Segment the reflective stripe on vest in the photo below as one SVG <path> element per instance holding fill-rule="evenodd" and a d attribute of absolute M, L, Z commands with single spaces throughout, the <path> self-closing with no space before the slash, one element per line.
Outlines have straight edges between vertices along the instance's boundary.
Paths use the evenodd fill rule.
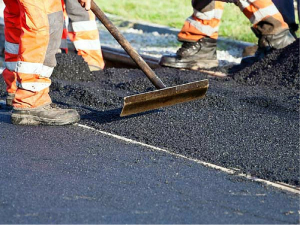
<path fill-rule="evenodd" d="M 16 70 L 17 62 L 5 62 L 5 66 L 8 70 L 13 71 L 15 71 Z"/>
<path fill-rule="evenodd" d="M 198 30 L 203 33 L 207 35 L 208 36 L 210 36 L 216 32 L 218 32 L 219 26 L 215 27 L 212 27 L 208 25 L 205 25 L 201 24 L 193 19 L 194 18 L 190 17 L 187 20 L 188 22 Z"/>
<path fill-rule="evenodd" d="M 252 17 L 250 19 L 251 23 L 254 24 L 255 24 L 262 20 L 266 17 L 268 16 L 272 16 L 278 13 L 279 13 L 279 12 L 275 5 L 273 4 L 265 8 L 260 9 L 254 13 Z"/>
<path fill-rule="evenodd" d="M 50 86 L 51 84 L 51 83 L 35 82 L 27 82 L 21 83 L 17 81 L 16 83 L 18 87 L 23 89 L 32 91 L 37 92 L 42 90 Z"/>
<path fill-rule="evenodd" d="M 77 50 L 99 50 L 101 46 L 100 45 L 100 41 L 98 40 L 77 40 L 79 41 L 74 41 L 74 44 Z"/>
<path fill-rule="evenodd" d="M 240 0 L 239 2 L 240 4 L 239 5 L 241 6 L 241 10 L 245 9 L 246 8 L 251 4 L 249 3 L 252 3 L 258 0 Z"/>
<path fill-rule="evenodd" d="M 95 21 L 81 21 L 79 22 L 72 22 L 72 27 L 74 32 L 89 31 L 93 30 L 97 30 L 97 25 Z"/>
<path fill-rule="evenodd" d="M 54 67 L 49 67 L 44 65 L 40 63 L 35 63 L 19 61 L 18 60 L 16 68 L 16 72 L 27 74 L 36 74 L 42 76 L 40 77 L 45 77 L 49 78 L 51 75 L 54 69 Z"/>
<path fill-rule="evenodd" d="M 214 19 L 218 19 L 220 20 L 222 16 L 223 10 L 219 9 L 215 9 L 207 12 L 200 12 L 194 9 L 194 15 L 198 18 L 204 20 L 210 20 L 216 18 Z"/>
<path fill-rule="evenodd" d="M 9 43 L 11 42 L 5 41 L 5 51 L 11 54 L 13 54 L 17 55 L 19 51 L 19 44 Z"/>

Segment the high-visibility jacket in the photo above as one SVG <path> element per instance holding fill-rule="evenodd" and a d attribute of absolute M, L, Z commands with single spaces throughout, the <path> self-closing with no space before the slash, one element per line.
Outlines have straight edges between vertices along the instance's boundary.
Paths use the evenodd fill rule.
<path fill-rule="evenodd" d="M 51 82 L 50 77 L 56 64 L 56 60 L 55 55 L 60 46 L 63 24 L 63 17 L 62 6 L 60 0 L 36 0 L 33 5 L 31 1 L 23 0 L 3 0 L 6 6 L 4 11 L 5 31 L 5 62 L 6 68 L 3 72 L 3 76 L 7 86 L 8 93 L 15 93 L 15 98 L 13 103 L 14 107 L 25 108 L 33 108 L 51 103 L 51 99 L 48 93 Z"/>
<path fill-rule="evenodd" d="M 95 19 L 95 16 L 92 11 L 87 11 L 75 0 L 62 0 L 62 2 L 64 13 L 64 28 L 62 38 L 61 48 L 68 52 L 67 37 L 72 41 L 77 51 L 78 55 L 81 55 L 88 64 L 89 65 L 98 67 L 102 69 L 104 68 L 104 63 L 99 37 L 99 33 Z"/>
<path fill-rule="evenodd" d="M 221 18 L 223 11 L 224 3 L 216 1 L 208 0 L 192 0 L 192 5 L 194 9 L 194 13 L 191 17 L 187 18 L 178 36 L 179 41 L 197 41 L 204 37 L 209 37 L 214 39 L 218 39 L 218 32 Z M 271 0 L 240 0 L 239 6 L 244 15 L 250 20 L 253 25 L 253 28 L 257 29 L 261 35 L 276 34 L 286 29 L 288 29 L 288 25 L 284 21 L 282 16 L 276 7 Z"/>

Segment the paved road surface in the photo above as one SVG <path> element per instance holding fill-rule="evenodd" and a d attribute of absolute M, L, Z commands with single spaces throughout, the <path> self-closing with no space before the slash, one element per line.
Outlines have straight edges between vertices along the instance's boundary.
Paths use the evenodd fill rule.
<path fill-rule="evenodd" d="M 56 127 L 23 127 L 10 124 L 8 111 L 0 110 L 0 174 L 1 178 L 0 189 L 0 223 L 116 223 L 213 223 L 225 223 L 229 224 L 240 223 L 286 224 L 299 222 L 299 196 L 257 183 L 232 176 L 203 166 L 195 162 L 135 144 L 127 143 L 91 130 L 76 126 Z"/>

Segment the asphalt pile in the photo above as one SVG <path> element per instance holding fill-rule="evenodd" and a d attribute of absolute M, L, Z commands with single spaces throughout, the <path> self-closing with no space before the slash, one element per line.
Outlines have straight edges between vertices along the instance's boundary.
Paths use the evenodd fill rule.
<path fill-rule="evenodd" d="M 299 40 L 285 49 L 273 51 L 262 60 L 248 67 L 235 69 L 227 78 L 212 77 L 207 74 L 197 71 L 179 70 L 171 68 L 160 68 L 153 70 L 167 86 L 173 86 L 204 79 L 209 79 L 210 85 L 207 95 L 204 99 L 126 117 L 119 117 L 125 96 L 156 90 L 140 69 L 114 68 L 109 68 L 96 72 L 89 72 L 87 65 L 80 56 L 69 54 L 57 54 L 58 64 L 53 73 L 51 91 L 53 101 L 63 107 L 74 107 L 81 113 L 81 123 L 103 130 L 167 149 L 174 152 L 229 168 L 261 178 L 299 186 L 299 70 Z M 0 86 L 0 94 L 4 96 L 4 83 L 1 79 Z"/>
<path fill-rule="evenodd" d="M 231 68 L 232 72 L 232 78 L 237 82 L 249 85 L 263 85 L 275 87 L 286 87 L 295 90 L 299 90 L 300 85 L 299 60 L 299 38 L 295 42 L 283 49 L 274 50 L 264 58 L 250 66 L 246 67 L 242 65 L 235 66 Z"/>

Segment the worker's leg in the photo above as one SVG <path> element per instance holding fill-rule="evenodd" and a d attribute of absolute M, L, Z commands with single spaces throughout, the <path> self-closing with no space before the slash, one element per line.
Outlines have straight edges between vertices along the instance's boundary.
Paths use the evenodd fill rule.
<path fill-rule="evenodd" d="M 55 1 L 38 1 L 35 5 L 31 4 L 26 0 L 19 0 L 21 17 L 21 25 L 22 29 L 19 54 L 20 53 L 16 69 L 18 76 L 17 84 L 18 88 L 14 103 L 14 107 L 21 108 L 33 108 L 51 103 L 51 100 L 48 93 L 50 84 L 51 84 L 50 76 L 56 64 L 55 53 L 59 46 L 57 46 L 57 34 L 61 32 L 62 18 L 61 5 L 55 5 Z"/>
<path fill-rule="evenodd" d="M 70 39 L 72 40 L 79 55 L 81 55 L 88 64 L 91 70 L 98 70 L 104 68 L 104 62 L 101 50 L 101 47 L 99 37 L 99 32 L 96 25 L 95 16 L 91 11 L 87 11 L 78 4 L 77 1 L 69 0 L 65 0 L 66 9 L 70 22 L 69 27 L 68 25 L 69 35 Z"/>
<path fill-rule="evenodd" d="M 283 48 L 295 41 L 295 39 L 289 30 L 288 24 L 284 20 L 282 16 L 276 7 L 271 0 L 255 0 L 257 1 L 249 0 L 240 0 L 239 6 L 241 10 L 244 14 L 251 22 L 253 24 L 252 29 L 258 38 L 258 49 L 255 57 L 249 58 L 250 60 L 246 59 L 241 62 L 252 62 L 254 58 L 256 60 L 261 58 L 272 49 L 278 49 Z"/>
<path fill-rule="evenodd" d="M 2 74 L 7 87 L 6 90 L 8 94 L 7 96 L 6 103 L 8 106 L 12 106 L 12 102 L 14 98 L 17 87 L 16 83 L 17 75 L 15 71 L 18 59 L 19 46 L 20 40 L 21 31 L 20 18 L 19 4 L 17 0 L 3 0 L 6 6 L 4 11 L 5 27 L 5 63 L 6 67 Z"/>
<path fill-rule="evenodd" d="M 60 0 L 43 0 L 35 1 L 34 5 L 30 0 L 18 0 L 19 5 L 21 33 L 19 44 L 18 61 L 16 66 L 17 78 L 17 88 L 15 98 L 13 102 L 14 109 L 12 113 L 12 121 L 14 124 L 33 125 L 39 124 L 54 125 L 62 125 L 76 122 L 79 118 L 77 112 L 72 110 L 53 109 L 50 105 L 51 101 L 49 94 L 49 87 L 51 83 L 50 77 L 56 63 L 55 55 L 59 47 L 62 33 L 62 28 L 63 18 L 61 4 Z M 5 0 L 8 4 L 16 0 Z M 8 11 L 13 9 L 10 7 Z M 8 35 L 15 35 L 13 33 Z"/>
<path fill-rule="evenodd" d="M 68 44 L 67 40 L 68 36 L 68 31 L 67 27 L 69 18 L 68 18 L 66 10 L 66 6 L 65 5 L 64 0 L 61 0 L 63 12 L 64 18 L 63 30 L 61 43 L 60 48 L 61 49 L 63 53 L 68 53 Z"/>
<path fill-rule="evenodd" d="M 275 5 L 279 11 L 282 15 L 284 20 L 289 26 L 291 30 L 297 31 L 294 29 L 298 29 L 296 27 L 295 13 L 294 6 L 294 1 L 292 0 L 272 0 Z"/>
<path fill-rule="evenodd" d="M 4 15 L 3 14 L 5 6 L 3 1 L 1 0 L 0 1 L 0 24 L 3 25 L 4 25 Z"/>
<path fill-rule="evenodd" d="M 253 29 L 256 35 L 257 35 L 261 42 L 265 41 L 264 39 L 268 36 L 273 45 L 272 47 L 279 48 L 284 47 L 294 41 L 294 38 L 290 36 L 289 28 L 287 23 L 284 20 L 282 16 L 276 7 L 271 0 L 255 0 L 257 1 L 249 0 L 240 0 L 240 8 L 246 17 L 250 20 L 253 25 Z M 277 42 L 279 43 L 275 43 L 276 36 L 284 37 Z M 266 42 L 261 44 L 267 44 Z"/>
<path fill-rule="evenodd" d="M 182 47 L 177 51 L 176 55 L 166 55 L 162 57 L 160 61 L 160 65 L 164 66 L 168 66 L 178 68 L 186 68 L 190 69 L 205 68 L 209 68 L 217 66 L 218 62 L 216 52 L 218 33 L 221 18 L 223 11 L 224 3 L 215 1 L 209 1 L 193 0 L 192 3 L 194 11 L 193 15 L 186 20 L 178 36 L 178 40 L 183 42 Z"/>
<path fill-rule="evenodd" d="M 199 0 L 193 0 L 192 2 L 194 11 L 193 15 L 186 20 L 178 36 L 178 40 L 183 41 L 195 42 L 199 40 L 204 37 L 208 37 L 216 40 L 218 37 L 218 32 L 223 11 L 224 3 L 215 1 L 210 1 L 207 5 L 199 4 L 199 2 L 204 2 Z"/>

